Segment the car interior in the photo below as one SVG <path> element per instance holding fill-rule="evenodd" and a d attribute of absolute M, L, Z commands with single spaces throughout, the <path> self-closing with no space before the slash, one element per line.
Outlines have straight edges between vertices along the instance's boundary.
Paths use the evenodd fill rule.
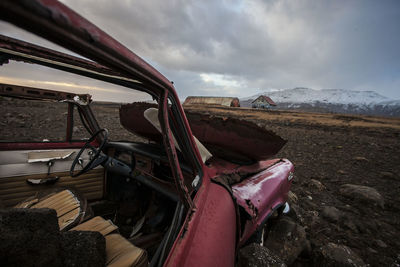
<path fill-rule="evenodd" d="M 3 112 L 8 118 L 8 129 L 3 127 L 0 143 L 0 200 L 5 207 L 24 208 L 51 208 L 56 210 L 61 231 L 86 230 L 99 232 L 105 236 L 106 242 L 107 266 L 118 266 L 159 266 L 164 261 L 181 227 L 185 214 L 185 207 L 181 202 L 163 145 L 155 142 L 141 142 L 113 140 L 109 137 L 109 131 L 100 127 L 90 106 L 90 96 L 8 84 L 1 84 L 0 100 Z M 185 161 L 184 156 L 178 151 L 182 172 L 191 182 L 197 174 Z M 188 184 L 192 194 L 196 191 L 192 184 Z M 35 112 L 23 110 L 27 107 L 33 108 Z M 42 130 L 47 127 L 51 129 L 48 134 Z"/>

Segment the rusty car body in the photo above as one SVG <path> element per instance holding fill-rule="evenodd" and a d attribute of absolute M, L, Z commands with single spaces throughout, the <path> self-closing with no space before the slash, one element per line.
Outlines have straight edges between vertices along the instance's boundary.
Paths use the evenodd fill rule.
<path fill-rule="evenodd" d="M 2 96 L 67 103 L 67 122 L 65 139 L 57 142 L 48 141 L 36 142 L 0 142 L 0 197 L 10 207 L 27 196 L 24 192 L 52 186 L 74 184 L 83 190 L 83 194 L 89 201 L 113 199 L 114 203 L 122 200 L 120 194 L 140 196 L 140 208 L 149 209 L 155 202 L 159 203 L 154 216 L 147 216 L 144 224 L 154 222 L 157 216 L 163 217 L 158 231 L 146 234 L 158 237 L 149 252 L 149 261 L 152 266 L 234 266 L 238 249 L 243 246 L 262 229 L 270 216 L 276 211 L 281 212 L 287 200 L 294 169 L 292 163 L 286 159 L 271 159 L 286 142 L 271 132 L 252 123 L 223 118 L 214 118 L 184 111 L 172 83 L 146 62 L 100 29 L 58 1 L 49 0 L 17 1 L 5 0 L 0 2 L 2 19 L 47 39 L 88 59 L 70 55 L 4 36 L 0 36 L 0 63 L 5 65 L 10 60 L 32 63 L 80 75 L 148 93 L 156 100 L 157 104 L 133 104 L 123 105 L 120 110 L 121 124 L 130 131 L 153 142 L 147 143 L 107 140 L 107 131 L 101 128 L 91 108 L 90 95 L 57 92 L 2 83 L 0 92 Z M 46 150 L 57 151 L 74 148 L 77 155 L 72 162 L 72 171 L 58 170 L 59 179 L 48 185 L 45 180 L 39 187 L 24 184 L 18 194 L 8 189 L 7 183 L 19 181 L 24 183 L 27 176 L 37 177 L 37 173 L 5 175 L 5 169 L 12 164 L 10 154 L 29 153 Z M 85 141 L 72 139 L 74 119 L 72 113 L 75 107 L 91 138 Z M 158 121 L 159 131 L 143 114 L 152 107 Z M 96 153 L 85 163 L 79 162 L 83 148 L 91 149 Z M 95 181 L 96 187 L 89 186 L 85 179 L 94 179 L 94 173 L 102 178 Z M 51 168 L 44 164 L 41 168 L 45 172 Z M 81 164 L 82 168 L 78 173 L 74 170 Z M 204 157 L 203 146 L 208 153 Z"/>

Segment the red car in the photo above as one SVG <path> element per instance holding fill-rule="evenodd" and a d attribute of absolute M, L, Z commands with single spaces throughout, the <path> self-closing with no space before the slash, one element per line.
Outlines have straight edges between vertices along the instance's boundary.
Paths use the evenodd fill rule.
<path fill-rule="evenodd" d="M 6 100 L 14 106 L 22 99 L 39 102 L 42 107 L 53 108 L 43 103 L 63 104 L 65 109 L 64 137 L 56 139 L 44 137 L 39 140 L 15 140 L 3 138 L 7 130 L 3 128 L 0 146 L 0 197 L 6 206 L 14 206 L 36 191 L 52 187 L 73 185 L 89 203 L 95 215 L 111 219 L 119 228 L 124 241 L 128 240 L 146 253 L 146 261 L 152 266 L 234 266 L 238 249 L 252 240 L 259 240 L 268 218 L 276 211 L 281 213 L 285 206 L 293 174 L 293 164 L 286 159 L 271 159 L 286 142 L 271 132 L 250 122 L 208 116 L 188 110 L 184 111 L 172 83 L 149 64 L 91 23 L 58 1 L 50 0 L 18 1 L 4 0 L 0 2 L 2 19 L 66 48 L 87 59 L 66 54 L 4 36 L 0 36 L 0 58 L 4 66 L 11 60 L 33 63 L 117 85 L 149 94 L 158 104 L 136 103 L 122 105 L 119 111 L 121 125 L 133 133 L 144 138 L 150 142 L 115 141 L 108 137 L 108 130 L 101 128 L 95 117 L 91 103 L 90 95 L 66 93 L 1 83 L 2 108 Z M 89 219 L 86 215 L 65 226 L 65 231 Z M 85 130 L 89 138 L 74 137 L 79 127 Z M 57 122 L 51 121 L 52 127 L 56 127 Z M 7 98 L 17 98 L 14 102 Z"/>

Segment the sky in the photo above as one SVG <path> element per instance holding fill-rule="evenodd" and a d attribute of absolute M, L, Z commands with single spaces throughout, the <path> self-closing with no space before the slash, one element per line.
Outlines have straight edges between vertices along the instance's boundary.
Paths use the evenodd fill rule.
<path fill-rule="evenodd" d="M 190 95 L 202 95 L 246 97 L 271 89 L 287 89 L 297 87 L 307 87 L 315 89 L 343 89 L 375 92 L 393 99 L 400 99 L 400 1 L 340 0 L 336 1 L 292 0 L 263 1 L 259 0 L 205 0 L 201 1 L 189 0 L 123 0 L 119 1 L 99 0 L 63 0 L 64 3 L 98 26 L 154 66 L 169 79 L 173 81 L 180 98 L 184 99 Z M 39 72 L 30 66 L 29 70 L 20 63 L 12 63 L 0 69 L 0 80 L 15 80 L 21 83 L 37 84 L 45 88 L 82 88 L 83 84 L 98 91 L 98 99 L 111 97 L 125 99 L 127 91 L 117 97 L 115 92 L 117 88 L 108 84 L 81 80 L 76 76 L 41 68 Z M 11 37 L 22 38 L 43 45 L 49 43 L 1 21 L 0 32 Z M 46 83 L 51 79 L 53 84 Z M 51 48 L 59 48 L 51 44 Z M 107 90 L 112 93 L 106 95 Z"/>

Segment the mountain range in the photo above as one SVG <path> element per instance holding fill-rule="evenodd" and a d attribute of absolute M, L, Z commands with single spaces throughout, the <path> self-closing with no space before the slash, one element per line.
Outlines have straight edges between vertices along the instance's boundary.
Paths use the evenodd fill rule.
<path fill-rule="evenodd" d="M 400 117 L 400 100 L 395 100 L 381 95 L 373 91 L 354 91 L 342 89 L 327 89 L 317 90 L 309 88 L 297 87 L 298 88 L 280 90 L 270 89 L 256 95 L 240 99 L 241 107 L 251 107 L 251 102 L 259 96 L 264 95 L 269 96 L 277 105 L 276 109 L 295 109 L 304 111 L 355 114 L 374 115 L 396 117 Z"/>

